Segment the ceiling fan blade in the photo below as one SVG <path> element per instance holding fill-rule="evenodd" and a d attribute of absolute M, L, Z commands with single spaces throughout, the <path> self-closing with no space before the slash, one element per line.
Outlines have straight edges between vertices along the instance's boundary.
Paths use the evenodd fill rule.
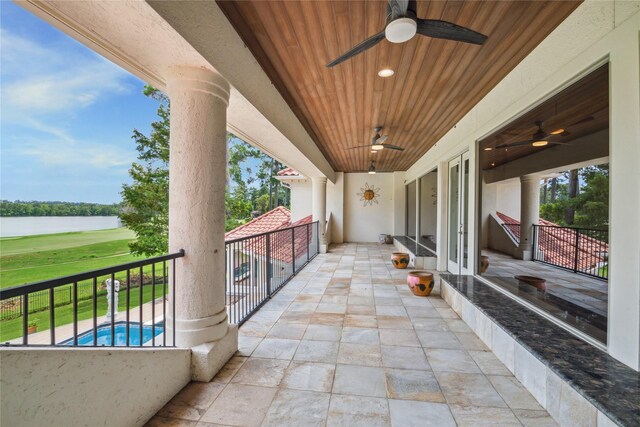
<path fill-rule="evenodd" d="M 405 149 L 401 147 L 395 145 L 389 144 L 381 144 L 384 146 L 385 150 L 386 148 L 400 151 L 404 151 Z"/>
<path fill-rule="evenodd" d="M 346 60 L 363 52 L 379 43 L 379 42 L 385 38 L 385 32 L 383 31 L 379 33 L 372 36 L 355 46 L 351 49 L 342 55 L 326 65 L 326 66 L 330 68 L 345 61 Z"/>
<path fill-rule="evenodd" d="M 406 14 L 409 2 L 408 0 L 388 0 L 388 5 L 391 11 L 391 15 L 392 19 L 400 16 L 404 16 Z"/>
<path fill-rule="evenodd" d="M 417 33 L 428 37 L 445 39 L 481 45 L 487 40 L 487 36 L 464 27 L 448 22 L 439 20 L 417 19 Z"/>
<path fill-rule="evenodd" d="M 573 126 L 584 123 L 594 120 L 594 117 L 592 116 L 588 116 L 570 125 L 571 126 Z"/>
<path fill-rule="evenodd" d="M 376 140 L 376 143 L 381 144 L 382 144 L 388 139 L 388 135 L 383 135 L 385 136 L 382 136 Z"/>
<path fill-rule="evenodd" d="M 535 140 L 530 140 L 532 139 L 524 141 L 519 141 L 511 143 L 504 144 L 494 147 L 497 149 L 505 148 L 509 148 L 513 147 L 526 145 L 530 144 Z"/>
<path fill-rule="evenodd" d="M 371 144 L 368 144 L 366 145 L 357 146 L 353 147 L 349 147 L 345 148 L 345 150 L 349 150 L 363 148 L 370 148 L 371 146 Z"/>

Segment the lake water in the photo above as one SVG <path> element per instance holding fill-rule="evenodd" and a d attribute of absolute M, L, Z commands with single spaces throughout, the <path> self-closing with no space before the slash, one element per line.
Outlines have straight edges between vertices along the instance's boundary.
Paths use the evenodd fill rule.
<path fill-rule="evenodd" d="M 122 226 L 117 216 L 67 216 L 53 217 L 42 216 L 38 217 L 0 217 L 0 237 L 8 237 L 58 233 L 78 231 L 86 231 L 116 228 Z"/>

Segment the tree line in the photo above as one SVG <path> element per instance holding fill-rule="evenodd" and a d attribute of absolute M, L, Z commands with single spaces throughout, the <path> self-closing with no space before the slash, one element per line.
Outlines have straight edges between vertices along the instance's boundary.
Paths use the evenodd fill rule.
<path fill-rule="evenodd" d="M 605 229 L 609 226 L 609 164 L 601 164 L 567 171 L 554 178 L 546 179 L 541 187 L 540 198 L 540 217 L 562 226 Z"/>
<path fill-rule="evenodd" d="M 128 171 L 133 183 L 123 185 L 121 193 L 123 200 L 123 208 L 120 217 L 124 224 L 136 233 L 136 240 L 129 245 L 133 254 L 149 256 L 168 252 L 169 154 L 170 104 L 168 97 L 160 91 L 150 86 L 145 86 L 143 92 L 147 96 L 158 101 L 157 120 L 151 124 L 151 131 L 147 136 L 134 128 L 132 137 L 138 153 L 137 159 Z M 228 132 L 227 184 L 225 195 L 225 230 L 229 231 L 264 213 L 278 206 L 290 206 L 290 194 L 274 176 L 285 166 Z"/>
<path fill-rule="evenodd" d="M 5 217 L 45 216 L 117 216 L 120 212 L 120 204 L 110 204 L 84 203 L 52 201 L 19 201 L 0 200 L 0 216 Z"/>

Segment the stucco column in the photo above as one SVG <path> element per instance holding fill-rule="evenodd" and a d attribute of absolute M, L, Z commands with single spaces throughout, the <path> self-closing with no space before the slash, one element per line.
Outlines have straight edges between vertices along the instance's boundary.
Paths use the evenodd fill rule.
<path fill-rule="evenodd" d="M 326 228 L 326 195 L 327 177 L 312 177 L 312 203 L 313 221 L 318 221 L 319 239 L 319 253 L 326 253 L 327 249 L 327 242 L 325 230 Z"/>
<path fill-rule="evenodd" d="M 524 260 L 531 260 L 533 255 L 533 229 L 532 225 L 539 223 L 539 207 L 540 193 L 540 177 L 537 175 L 526 175 L 520 177 L 521 185 L 521 194 L 520 233 L 520 243 L 517 252 L 517 256 Z"/>
<path fill-rule="evenodd" d="M 171 101 L 170 147 L 169 224 L 169 242 L 170 252 L 185 249 L 185 257 L 178 261 L 175 273 L 176 278 L 175 313 L 176 346 L 193 349 L 194 379 L 207 380 L 228 360 L 227 352 L 237 350 L 237 334 L 234 345 L 232 335 L 238 331 L 229 328 L 225 304 L 225 251 L 224 234 L 226 163 L 226 115 L 230 90 L 229 84 L 217 73 L 204 69 L 189 67 L 172 67 L 167 75 L 167 91 Z M 223 345 L 217 344 L 220 340 L 225 340 Z"/>

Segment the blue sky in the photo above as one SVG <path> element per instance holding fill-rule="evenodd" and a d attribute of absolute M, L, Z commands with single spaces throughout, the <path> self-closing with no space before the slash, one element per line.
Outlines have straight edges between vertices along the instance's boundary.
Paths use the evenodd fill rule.
<path fill-rule="evenodd" d="M 135 145 L 131 137 L 134 127 L 146 134 L 156 117 L 157 103 L 142 94 L 143 82 L 13 3 L 0 0 L 0 112 L 0 181 L 0 198 L 7 200 L 30 200 L 111 203 L 120 201 L 119 193 L 123 183 L 130 182 L 127 171 L 136 156 Z"/>

